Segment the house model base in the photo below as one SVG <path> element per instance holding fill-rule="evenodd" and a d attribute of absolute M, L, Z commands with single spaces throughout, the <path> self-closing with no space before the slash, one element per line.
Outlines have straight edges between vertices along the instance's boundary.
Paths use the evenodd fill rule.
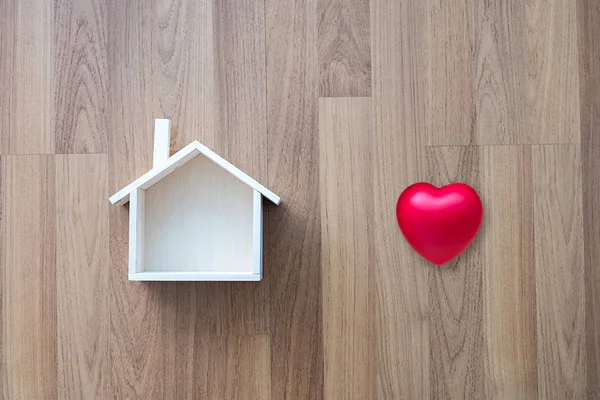
<path fill-rule="evenodd" d="M 156 119 L 155 124 L 154 161 L 152 169 L 129 185 L 110 197 L 110 203 L 123 205 L 129 201 L 129 279 L 145 281 L 257 281 L 262 279 L 263 225 L 263 196 L 278 206 L 280 202 L 279 197 L 196 140 L 169 158 L 170 120 Z"/>

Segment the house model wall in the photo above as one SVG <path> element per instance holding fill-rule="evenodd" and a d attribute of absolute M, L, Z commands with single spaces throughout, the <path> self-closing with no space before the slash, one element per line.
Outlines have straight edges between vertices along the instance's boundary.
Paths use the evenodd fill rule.
<path fill-rule="evenodd" d="M 187 281 L 220 281 L 224 280 L 257 281 L 262 279 L 263 225 L 263 196 L 278 206 L 281 198 L 203 145 L 196 140 L 169 158 L 170 120 L 156 119 L 155 124 L 155 135 L 153 168 L 135 181 L 110 197 L 110 203 L 123 205 L 129 201 L 129 280 Z"/>

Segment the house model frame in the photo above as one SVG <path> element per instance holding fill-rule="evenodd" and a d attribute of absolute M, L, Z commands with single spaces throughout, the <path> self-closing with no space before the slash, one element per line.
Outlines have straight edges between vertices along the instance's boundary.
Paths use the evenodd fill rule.
<path fill-rule="evenodd" d="M 112 204 L 124 205 L 129 202 L 129 280 L 148 281 L 257 281 L 262 279 L 263 241 L 263 196 L 278 206 L 281 200 L 278 196 L 196 140 L 169 157 L 170 141 L 170 121 L 166 119 L 156 119 L 155 124 L 153 163 L 152 169 L 109 198 Z"/>

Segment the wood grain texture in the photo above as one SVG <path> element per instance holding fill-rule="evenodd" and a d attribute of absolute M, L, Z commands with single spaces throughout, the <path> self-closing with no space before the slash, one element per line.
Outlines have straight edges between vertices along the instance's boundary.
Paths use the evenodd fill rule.
<path fill-rule="evenodd" d="M 218 83 L 215 79 L 216 70 L 215 53 L 215 18 L 213 1 L 200 2 L 185 0 L 162 0 L 156 2 L 156 15 L 157 23 L 153 25 L 157 42 L 155 47 L 158 61 L 157 75 L 154 79 L 158 83 L 155 115 L 171 119 L 173 127 L 171 141 L 172 149 L 181 149 L 195 139 L 214 150 L 218 115 Z"/>
<path fill-rule="evenodd" d="M 324 399 L 373 399 L 371 350 L 369 289 L 371 270 L 370 258 L 373 250 L 370 201 L 372 194 L 372 170 L 371 147 L 372 143 L 371 98 L 331 98 L 319 100 L 320 185 L 321 200 L 323 315 L 324 360 Z"/>
<path fill-rule="evenodd" d="M 583 256 L 583 231 L 581 187 L 580 149 L 574 145 L 543 145 L 533 147 L 532 159 L 534 188 L 535 266 L 538 373 L 538 389 L 540 397 L 550 399 L 585 398 L 586 380 L 585 290 Z M 563 165 L 559 170 L 555 165 Z"/>
<path fill-rule="evenodd" d="M 199 140 L 262 183 L 266 183 L 266 136 L 265 19 L 263 4 L 255 2 L 198 2 L 183 1 L 161 1 L 157 3 L 158 27 L 156 34 L 160 75 L 156 79 L 159 83 L 157 99 L 159 113 L 173 119 L 172 126 L 171 150 L 176 151 L 194 140 Z M 268 282 L 262 282 L 252 285 L 229 283 L 206 283 L 198 285 L 177 285 L 177 290 L 172 292 L 174 299 L 165 291 L 164 300 L 175 307 L 173 313 L 179 319 L 192 312 L 196 320 L 180 327 L 183 331 L 176 334 L 178 347 L 197 334 L 267 334 L 269 326 Z"/>
<path fill-rule="evenodd" d="M 109 66 L 109 84 L 111 121 L 108 150 L 108 187 L 111 194 L 151 168 L 152 160 L 152 143 L 153 109 L 156 90 L 153 80 L 153 57 L 150 51 L 153 37 L 152 24 L 154 8 L 140 2 L 130 2 L 124 3 L 116 1 L 108 4 L 108 41 L 113 44 L 108 48 Z M 133 284 L 127 281 L 128 237 L 128 210 L 124 207 L 109 207 L 110 270 L 109 281 L 111 292 L 109 305 L 110 325 L 110 348 L 109 355 L 111 370 L 109 390 L 116 398 L 162 398 L 165 394 L 165 381 L 163 347 L 165 342 L 162 327 L 163 315 L 168 312 L 162 308 L 161 290 L 155 285 Z"/>
<path fill-rule="evenodd" d="M 109 177 L 109 190 L 111 194 L 130 183 L 152 167 L 153 134 L 154 122 L 154 106 L 157 96 L 156 85 L 152 84 L 154 77 L 155 61 L 148 49 L 152 48 L 154 36 L 151 23 L 155 8 L 147 6 L 142 7 L 142 3 L 133 2 L 125 4 L 115 0 L 108 4 L 108 40 L 112 45 L 108 47 L 110 110 L 110 131 L 107 151 L 110 172 Z M 119 209 L 121 216 L 127 213 Z"/>
<path fill-rule="evenodd" d="M 54 152 L 53 120 L 54 115 L 53 100 L 53 43 L 52 39 L 53 3 L 45 0 L 26 0 L 22 1 L 3 1 L 0 5 L 0 84 L 0 154 L 42 154 Z"/>
<path fill-rule="evenodd" d="M 2 389 L 8 386 L 7 379 L 8 375 L 6 365 L 6 358 L 4 352 L 5 344 L 4 333 L 4 317 L 3 298 L 5 289 L 4 288 L 4 268 L 0 268 L 0 382 Z M 5 222 L 6 220 L 4 208 L 5 201 L 4 192 L 4 179 L 0 179 L 0 265 L 4 266 L 4 256 L 6 249 L 5 250 L 4 238 L 6 237 Z M 4 177 L 3 173 L 4 169 L 3 164 L 4 164 L 3 159 L 0 159 L 0 177 Z M 6 391 L 3 389 L 0 393 L 0 398 L 6 398 Z"/>
<path fill-rule="evenodd" d="M 179 283 L 169 282 L 164 290 L 167 295 L 163 296 L 160 307 L 169 311 L 169 317 L 166 321 L 168 330 L 166 334 L 170 340 L 166 341 L 161 350 L 164 363 L 172 367 L 165 370 L 165 394 L 157 394 L 155 398 L 181 398 L 186 399 L 207 398 L 209 365 L 215 365 L 209 357 L 209 353 L 214 346 L 211 341 L 212 337 L 203 334 L 201 329 L 202 319 L 197 317 L 196 301 L 199 290 L 183 290 L 191 283 Z M 177 293 L 182 289 L 182 296 L 173 295 L 172 293 Z"/>
<path fill-rule="evenodd" d="M 214 337 L 210 342 L 210 349 L 206 361 L 212 365 L 206 380 L 208 388 L 206 399 L 213 400 L 227 399 L 238 400 L 271 400 L 270 347 L 268 334 L 259 336 L 222 336 Z"/>
<path fill-rule="evenodd" d="M 535 144 L 550 143 L 580 143 L 579 82 L 577 42 L 577 25 L 576 2 L 568 0 L 554 0 L 548 1 L 534 0 L 526 2 L 525 13 L 527 29 L 526 48 L 529 83 L 528 92 L 528 119 L 532 137 L 530 142 Z"/>
<path fill-rule="evenodd" d="M 319 95 L 323 97 L 366 96 L 371 96 L 371 64 L 369 27 L 370 23 L 369 1 L 355 0 L 319 0 L 317 9 L 318 27 L 318 48 L 320 80 Z"/>
<path fill-rule="evenodd" d="M 426 144 L 431 145 L 462 145 L 474 143 L 475 100 L 473 86 L 475 73 L 474 62 L 474 30 L 474 0 L 426 0 L 425 18 L 427 43 L 420 49 L 426 55 L 427 81 L 427 110 Z M 416 28 L 421 28 L 412 21 Z"/>
<path fill-rule="evenodd" d="M 252 177 L 260 182 L 267 182 L 267 154 L 265 150 L 267 145 L 266 90 L 265 19 L 265 3 L 251 0 L 224 0 L 215 2 L 215 37 L 217 74 L 216 82 L 219 86 L 219 95 L 218 99 L 219 113 L 215 150 L 222 156 Z"/>
<path fill-rule="evenodd" d="M 373 0 L 371 4 L 373 83 L 373 142 L 374 178 L 373 182 L 374 238 L 376 244 L 373 259 L 373 277 L 370 294 L 374 309 L 373 335 L 375 343 L 374 356 L 375 398 L 391 399 L 402 398 L 430 398 L 429 302 L 428 297 L 428 271 L 425 263 L 404 241 L 394 216 L 397 198 L 405 187 L 424 178 L 422 162 L 426 112 L 424 38 L 421 31 L 426 21 L 425 8 L 421 2 L 380 0 Z"/>
<path fill-rule="evenodd" d="M 215 80 L 218 95 L 213 100 L 218 113 L 215 125 L 215 151 L 254 178 L 263 183 L 267 182 L 267 148 L 265 44 L 265 12 L 263 3 L 248 1 L 223 1 L 214 3 L 213 19 L 214 25 L 213 31 L 215 46 Z M 269 333 L 269 289 L 268 282 L 262 282 L 254 285 L 235 285 L 235 283 L 213 284 L 207 288 L 201 289 L 206 297 L 204 301 L 210 311 L 211 319 L 204 323 L 213 328 L 211 332 L 252 335 Z"/>
<path fill-rule="evenodd" d="M 600 258 L 600 209 L 600 182 L 597 178 L 597 172 L 600 168 L 600 135 L 598 135 L 596 126 L 600 125 L 600 71 L 597 67 L 600 63 L 600 48 L 595 39 L 600 31 L 600 3 L 586 0 L 578 0 L 579 54 L 581 141 L 581 154 L 582 176 L 584 261 L 586 326 L 587 386 L 587 399 L 600 399 L 600 328 L 600 270 L 597 266 Z"/>
<path fill-rule="evenodd" d="M 578 143 L 580 139 L 579 126 L 579 74 L 571 72 L 578 69 L 576 3 L 564 0 L 519 2 L 512 0 L 493 2 L 477 2 L 476 22 L 477 58 L 476 94 L 477 100 L 477 141 L 481 144 L 531 144 L 554 143 Z"/>
<path fill-rule="evenodd" d="M 159 283 L 151 282 L 155 295 L 150 309 L 161 310 L 160 321 L 156 322 L 159 345 L 151 344 L 156 356 L 146 359 L 153 364 L 149 368 L 156 369 L 161 381 L 159 386 L 154 382 L 145 382 L 141 388 L 151 390 L 154 398 L 220 399 L 222 394 L 240 393 L 265 393 L 264 382 L 270 383 L 270 364 L 265 365 L 264 360 L 270 360 L 269 343 L 263 342 L 255 332 L 269 332 L 260 324 L 267 308 L 256 308 L 255 304 L 246 300 L 267 291 L 256 287 L 265 283 L 247 282 L 227 282 Z M 256 297 L 261 304 L 267 304 L 267 298 Z M 253 377 L 259 382 L 249 382 Z M 227 343 L 221 340 L 228 338 Z"/>
<path fill-rule="evenodd" d="M 0 203 L 2 218 L 2 255 L 0 268 L 2 272 L 2 340 L 1 394 L 7 399 L 57 398 L 56 309 L 56 288 L 55 227 L 54 160 L 47 156 L 1 156 L 3 196 Z"/>
<path fill-rule="evenodd" d="M 190 100 L 179 100 L 182 107 L 190 107 L 191 116 L 186 111 L 173 109 L 174 114 L 183 117 L 181 126 L 175 125 L 175 146 L 184 146 L 193 140 L 207 139 L 217 153 L 263 184 L 267 181 L 266 120 L 265 19 L 264 4 L 255 2 L 219 1 L 198 6 L 191 2 L 164 2 L 160 7 L 169 7 L 171 20 L 178 21 L 176 27 L 168 25 L 159 32 L 159 39 L 163 41 L 168 39 L 174 51 L 201 62 L 198 68 L 207 75 L 199 82 L 194 81 L 199 76 L 194 63 L 183 64 L 180 68 L 182 77 L 189 75 L 190 84 L 181 88 L 177 96 Z M 198 325 L 202 332 L 213 334 L 234 334 L 255 335 L 268 333 L 269 325 L 268 282 L 263 282 L 250 285 L 230 283 L 179 286 L 176 293 L 177 315 L 185 315 L 187 307 L 197 310 Z M 167 53 L 160 53 L 163 87 L 168 87 L 165 74 Z M 208 125 L 204 127 L 204 120 L 197 120 L 196 110 L 200 110 Z M 172 98 L 161 93 L 160 98 L 166 101 Z M 205 21 L 207 26 L 197 27 L 199 21 Z M 193 335 L 194 331 L 189 329 L 184 336 Z M 190 13 L 182 21 L 181 13 Z M 161 110 L 169 104 L 161 102 Z M 174 29 L 175 33 L 170 34 L 166 31 Z"/>
<path fill-rule="evenodd" d="M 108 205 L 105 200 L 108 193 L 107 155 L 66 155 L 55 158 L 56 228 L 56 262 L 58 267 L 56 273 L 57 357 L 58 399 L 99 398 L 110 396 L 107 386 L 110 376 L 110 359 L 104 356 L 109 350 L 109 274 Z"/>
<path fill-rule="evenodd" d="M 483 368 L 483 293 L 482 286 L 483 242 L 479 235 L 469 249 L 449 265 L 442 268 L 430 268 L 429 275 L 430 341 L 431 357 L 431 384 L 432 398 L 463 398 L 476 399 L 485 398 L 484 392 L 485 372 Z M 427 147 L 426 152 L 428 181 L 437 186 L 441 186 L 454 182 L 465 182 L 481 193 L 481 173 L 479 169 L 481 148 L 473 146 L 453 146 L 451 147 Z"/>
<path fill-rule="evenodd" d="M 0 399 L 124 398 L 131 399 L 321 399 L 328 398 L 395 399 L 600 399 L 600 182 L 600 139 L 596 127 L 600 122 L 600 5 L 594 0 L 450 0 L 295 0 L 291 1 L 93 0 L 2 0 L 0 8 Z M 153 123 L 158 116 L 172 119 L 171 153 L 198 139 L 283 197 L 281 207 L 265 205 L 263 282 L 136 283 L 127 281 L 128 208 L 109 206 L 106 197 L 152 168 Z M 484 227 L 469 250 L 443 269 L 431 267 L 406 244 L 393 215 L 399 193 L 421 179 L 440 185 L 455 181 L 469 182 L 484 199 Z"/>
<path fill-rule="evenodd" d="M 536 345 L 536 315 L 533 234 L 533 193 L 531 148 L 519 146 L 484 147 L 480 165 L 486 166 L 481 179 L 482 188 L 480 193 L 487 214 L 480 233 L 483 255 L 483 303 L 485 390 L 485 398 L 493 399 L 512 398 L 537 398 Z"/>
<path fill-rule="evenodd" d="M 107 153 L 108 127 L 107 113 L 108 102 L 107 15 L 106 2 L 102 0 L 56 0 L 54 10 L 54 69 L 55 135 L 55 152 L 60 153 Z"/>
<path fill-rule="evenodd" d="M 532 143 L 534 132 L 527 128 L 527 120 L 528 98 L 527 94 L 528 80 L 527 69 L 525 3 L 517 0 L 505 0 L 501 1 L 476 1 L 475 31 L 476 39 L 476 132 L 477 142 L 481 144 L 507 144 Z"/>
<path fill-rule="evenodd" d="M 321 308 L 321 245 L 318 155 L 317 101 L 319 85 L 317 39 L 316 0 L 296 0 L 291 7 L 289 1 L 269 0 L 265 2 L 266 19 L 268 164 L 267 186 L 276 192 L 284 199 L 279 207 L 267 209 L 264 244 L 265 278 L 269 283 L 272 397 L 276 399 L 323 399 L 323 356 Z"/>

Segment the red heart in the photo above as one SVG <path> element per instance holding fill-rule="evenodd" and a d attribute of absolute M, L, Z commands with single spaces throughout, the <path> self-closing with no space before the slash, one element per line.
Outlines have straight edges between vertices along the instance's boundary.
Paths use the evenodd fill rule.
<path fill-rule="evenodd" d="M 428 183 L 421 182 L 412 185 L 403 191 L 398 200 L 396 210 L 398 223 L 403 234 L 411 246 L 424 258 L 437 265 L 441 265 L 450 261 L 458 256 L 469 246 L 476 236 L 482 223 L 483 209 L 481 201 L 474 189 L 464 183 L 455 183 L 439 188 Z"/>

